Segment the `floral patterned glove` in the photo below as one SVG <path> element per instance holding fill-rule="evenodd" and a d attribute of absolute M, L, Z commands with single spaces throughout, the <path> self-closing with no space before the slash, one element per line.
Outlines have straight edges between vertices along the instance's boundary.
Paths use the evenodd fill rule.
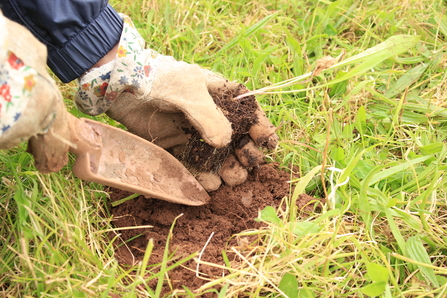
<path fill-rule="evenodd" d="M 163 56 L 152 50 L 144 48 L 144 41 L 137 31 L 128 17 L 124 16 L 124 26 L 116 59 L 109 63 L 84 75 L 80 80 L 81 88 L 76 97 L 76 102 L 81 110 L 89 114 L 94 115 L 106 112 L 114 119 L 124 124 L 128 129 L 145 138 L 150 138 L 147 131 L 147 125 L 149 121 L 149 115 L 140 115 L 138 106 L 143 104 L 150 103 L 151 107 L 160 111 L 171 113 L 183 113 L 191 124 L 199 131 L 206 142 L 215 147 L 224 147 L 231 139 L 231 125 L 220 109 L 217 108 L 208 92 L 205 75 L 199 66 L 177 61 L 171 57 Z M 156 137 L 161 141 L 162 136 L 157 133 Z M 160 145 L 164 147 L 169 145 Z"/>
<path fill-rule="evenodd" d="M 42 44 L 24 27 L 5 18 L 0 11 L 0 25 L 2 32 L 0 39 L 0 149 L 7 149 L 17 145 L 22 142 L 29 140 L 28 150 L 34 155 L 36 167 L 42 172 L 56 171 L 63 167 L 68 161 L 68 146 L 64 139 L 69 139 L 68 125 L 65 121 L 65 112 L 62 97 L 56 85 L 46 70 L 46 47 Z"/>

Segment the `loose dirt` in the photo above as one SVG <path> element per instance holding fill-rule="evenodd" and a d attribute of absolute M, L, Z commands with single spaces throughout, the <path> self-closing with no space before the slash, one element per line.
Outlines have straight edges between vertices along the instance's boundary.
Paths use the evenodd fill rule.
<path fill-rule="evenodd" d="M 141 196 L 112 208 L 114 227 L 121 228 L 149 225 L 153 227 L 120 230 L 120 240 L 115 244 L 124 244 L 116 248 L 116 257 L 122 265 L 134 265 L 143 258 L 149 239 L 153 239 L 154 246 L 149 263 L 156 264 L 161 263 L 172 223 L 177 218 L 169 245 L 169 252 L 175 252 L 175 259 L 171 264 L 194 253 L 199 253 L 205 248 L 200 260 L 216 264 L 224 265 L 222 254 L 223 250 L 229 251 L 231 246 L 241 246 L 240 238 L 231 236 L 246 230 L 262 228 L 263 224 L 255 220 L 258 216 L 258 211 L 267 206 L 278 207 L 282 199 L 289 194 L 289 184 L 290 174 L 285 171 L 280 171 L 276 165 L 266 164 L 251 171 L 248 180 L 241 185 L 232 188 L 225 186 L 210 194 L 211 200 L 208 205 L 197 207 L 181 205 L 153 199 L 148 199 Z M 185 286 L 192 290 L 197 289 L 208 281 L 195 275 L 197 263 L 191 260 L 169 272 L 169 277 L 173 289 L 181 289 Z M 303 212 L 313 212 L 315 198 L 303 194 L 297 202 Z M 221 277 L 224 271 L 216 267 L 200 265 L 199 269 L 205 278 L 212 278 Z M 131 194 L 118 190 L 112 190 L 111 195 L 112 202 L 125 198 Z M 166 284 L 165 293 L 172 291 Z M 234 258 L 230 252 L 228 258 Z"/>

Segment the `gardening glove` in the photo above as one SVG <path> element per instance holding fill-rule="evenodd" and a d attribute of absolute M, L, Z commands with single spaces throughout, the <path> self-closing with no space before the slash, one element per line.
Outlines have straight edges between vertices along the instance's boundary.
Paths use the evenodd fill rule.
<path fill-rule="evenodd" d="M 65 117 L 66 113 L 61 95 L 55 83 L 46 70 L 47 53 L 46 47 L 42 44 L 24 27 L 7 19 L 0 11 L 0 27 L 3 31 L 0 35 L 0 138 L 0 149 L 8 149 L 24 141 L 28 141 L 28 151 L 34 155 L 36 168 L 41 172 L 45 173 L 59 170 L 68 162 L 68 142 L 64 141 L 69 138 L 69 132 Z"/>
<path fill-rule="evenodd" d="M 224 148 L 231 143 L 233 131 L 228 118 L 215 103 L 210 95 L 228 92 L 236 93 L 247 89 L 241 85 L 224 79 L 198 66 L 177 61 L 171 57 L 161 55 L 150 49 L 145 49 L 145 41 L 139 34 L 128 17 L 123 16 L 124 24 L 116 59 L 102 66 L 91 70 L 79 79 L 80 88 L 75 97 L 77 106 L 85 113 L 92 115 L 105 113 L 125 126 L 132 132 L 166 149 L 178 152 L 188 141 L 195 128 L 205 142 L 215 148 Z M 208 191 L 220 186 L 220 174 L 227 184 L 234 185 L 234 176 L 239 176 L 239 169 L 246 171 L 245 166 L 240 164 L 237 158 L 231 158 L 230 162 L 224 162 L 218 173 L 207 174 L 205 178 L 197 178 Z M 259 124 L 269 128 L 253 136 L 254 144 L 275 147 L 277 140 L 274 129 L 258 105 L 256 113 L 260 118 Z M 210 179 L 214 181 L 212 188 L 205 185 Z M 246 175 L 235 182 L 239 184 L 246 180 Z M 254 146 L 258 158 L 263 154 Z M 250 167 L 258 164 L 252 160 Z"/>

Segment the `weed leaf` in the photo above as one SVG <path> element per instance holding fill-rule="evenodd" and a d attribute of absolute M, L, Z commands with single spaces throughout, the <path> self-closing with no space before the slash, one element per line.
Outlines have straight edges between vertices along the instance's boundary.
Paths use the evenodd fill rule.
<path fill-rule="evenodd" d="M 275 209 L 271 206 L 266 206 L 260 213 L 260 218 L 265 221 L 278 225 L 280 225 L 281 222 L 279 218 L 276 213 Z"/>
<path fill-rule="evenodd" d="M 360 106 L 357 112 L 357 114 L 355 120 L 355 126 L 362 136 L 365 133 L 366 129 L 366 111 L 364 106 Z"/>
<path fill-rule="evenodd" d="M 298 284 L 297 280 L 295 276 L 289 273 L 285 273 L 281 280 L 279 284 L 279 289 L 285 293 L 288 296 L 283 298 L 298 298 Z"/>
<path fill-rule="evenodd" d="M 420 147 L 420 150 L 423 155 L 432 155 L 441 152 L 441 151 L 444 147 L 444 144 L 441 142 L 435 142 L 437 143 L 432 143 L 422 147 Z"/>
<path fill-rule="evenodd" d="M 291 223 L 291 224 L 293 227 L 293 233 L 298 236 L 304 236 L 308 234 L 318 233 L 321 229 L 321 228 L 318 224 L 311 222 L 298 222 L 296 223 Z"/>
<path fill-rule="evenodd" d="M 397 80 L 398 81 L 394 83 L 391 88 L 386 91 L 385 96 L 385 97 L 392 98 L 402 92 L 420 78 L 427 68 L 429 64 L 422 64 L 418 66 L 417 66 L 410 70 L 404 75 Z"/>
<path fill-rule="evenodd" d="M 367 266 L 367 272 L 372 281 L 377 282 L 387 282 L 389 277 L 389 275 L 388 270 L 384 267 L 378 264 L 372 263 L 368 263 Z"/>
<path fill-rule="evenodd" d="M 385 290 L 386 286 L 386 282 L 382 281 L 380 282 L 374 282 L 366 286 L 361 289 L 362 293 L 368 296 L 373 297 L 380 296 Z"/>
<path fill-rule="evenodd" d="M 407 241 L 407 250 L 410 258 L 421 263 L 424 263 L 428 265 L 432 265 L 432 264 L 426 250 L 423 245 L 419 236 L 411 236 Z M 423 266 L 417 265 L 420 270 L 425 278 L 433 284 L 434 286 L 439 287 L 439 284 L 433 269 Z"/>

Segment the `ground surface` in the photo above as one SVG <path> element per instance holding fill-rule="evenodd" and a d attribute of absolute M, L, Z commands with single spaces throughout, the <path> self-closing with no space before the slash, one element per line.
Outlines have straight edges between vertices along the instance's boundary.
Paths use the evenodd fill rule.
<path fill-rule="evenodd" d="M 149 240 L 153 238 L 155 246 L 149 264 L 156 264 L 161 262 L 170 228 L 175 218 L 180 215 L 173 230 L 173 236 L 169 251 L 177 251 L 176 256 L 186 256 L 202 250 L 213 232 L 213 234 L 202 256 L 202 260 L 217 264 L 223 264 L 222 251 L 230 246 L 241 246 L 240 240 L 231 236 L 248 229 L 260 228 L 262 224 L 254 220 L 258 215 L 258 211 L 267 206 L 278 206 L 281 199 L 289 194 L 289 183 L 290 175 L 285 171 L 281 171 L 274 165 L 265 164 L 251 171 L 249 179 L 243 184 L 233 188 L 225 186 L 216 191 L 211 193 L 211 202 L 205 206 L 195 207 L 180 205 L 153 199 L 147 199 L 141 196 L 133 200 L 130 200 L 111 209 L 114 217 L 114 225 L 119 228 L 151 224 L 152 228 L 129 229 L 120 231 L 122 240 L 128 241 L 126 246 L 122 245 L 117 250 L 117 258 L 121 264 L 134 264 L 142 259 Z M 179 289 L 186 285 L 189 289 L 195 289 L 207 282 L 205 279 L 196 277 L 196 264 L 193 260 L 187 263 L 185 267 L 179 267 L 170 272 L 170 278 L 174 288 Z M 214 267 L 200 266 L 200 270 L 207 277 L 222 276 L 222 270 Z M 111 202 L 116 201 L 131 194 L 114 189 L 111 193 Z M 303 206 L 315 198 L 302 196 L 297 204 Z"/>

